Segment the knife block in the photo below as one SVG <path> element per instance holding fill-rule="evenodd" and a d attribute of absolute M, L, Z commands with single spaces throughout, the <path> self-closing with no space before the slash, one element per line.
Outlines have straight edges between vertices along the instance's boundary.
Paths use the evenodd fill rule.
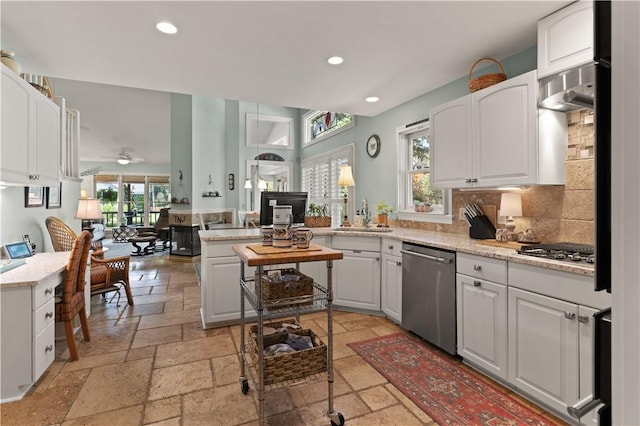
<path fill-rule="evenodd" d="M 470 238 L 477 239 L 495 239 L 496 230 L 494 226 L 490 220 L 486 215 L 480 215 L 472 218 L 470 222 L 469 234 Z"/>

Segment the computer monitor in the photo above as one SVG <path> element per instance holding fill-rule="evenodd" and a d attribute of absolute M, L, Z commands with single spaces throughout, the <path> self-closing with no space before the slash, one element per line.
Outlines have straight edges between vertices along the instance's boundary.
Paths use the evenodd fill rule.
<path fill-rule="evenodd" d="M 293 224 L 303 224 L 306 210 L 307 198 L 308 196 L 306 192 L 279 192 L 263 191 L 261 195 L 260 224 L 263 225 L 273 225 L 273 205 L 292 205 Z"/>

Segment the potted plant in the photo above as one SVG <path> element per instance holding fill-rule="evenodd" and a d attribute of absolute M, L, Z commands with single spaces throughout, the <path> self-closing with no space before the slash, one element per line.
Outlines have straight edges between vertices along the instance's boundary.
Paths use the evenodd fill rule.
<path fill-rule="evenodd" d="M 307 211 L 305 214 L 304 223 L 306 227 L 331 227 L 331 218 L 328 212 L 328 206 L 325 204 L 318 204 L 310 203 Z"/>
<path fill-rule="evenodd" d="M 388 227 L 388 216 L 393 210 L 392 206 L 389 205 L 383 200 L 376 204 L 375 206 L 377 213 L 377 222 L 378 226 L 384 227 Z"/>

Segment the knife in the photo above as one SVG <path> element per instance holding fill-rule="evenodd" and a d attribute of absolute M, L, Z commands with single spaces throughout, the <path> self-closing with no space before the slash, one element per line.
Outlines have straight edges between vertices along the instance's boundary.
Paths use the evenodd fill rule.
<path fill-rule="evenodd" d="M 471 219 L 468 213 L 465 212 L 464 215 L 469 225 L 471 225 Z"/>
<path fill-rule="evenodd" d="M 475 214 L 470 206 L 471 205 L 466 205 L 465 208 L 466 213 L 468 213 L 470 217 L 471 218 L 475 217 Z"/>
<path fill-rule="evenodd" d="M 473 206 L 478 216 L 480 216 L 484 215 L 484 213 L 477 204 L 474 203 Z"/>

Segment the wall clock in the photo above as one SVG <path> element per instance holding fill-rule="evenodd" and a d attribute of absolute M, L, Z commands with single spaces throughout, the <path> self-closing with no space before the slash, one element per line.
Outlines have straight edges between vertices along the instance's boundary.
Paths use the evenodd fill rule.
<path fill-rule="evenodd" d="M 378 135 L 374 134 L 369 137 L 367 141 L 366 150 L 368 155 L 372 158 L 373 158 L 377 157 L 380 151 L 380 146 L 381 144 L 380 139 Z"/>

